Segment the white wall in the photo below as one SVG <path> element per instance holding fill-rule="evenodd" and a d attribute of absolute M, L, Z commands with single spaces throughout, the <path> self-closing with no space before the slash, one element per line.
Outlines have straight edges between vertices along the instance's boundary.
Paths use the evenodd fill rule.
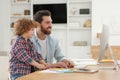
<path fill-rule="evenodd" d="M 98 41 L 99 41 L 96 37 L 96 33 L 99 32 L 101 32 L 102 28 L 102 24 L 105 24 L 109 26 L 110 28 L 110 44 L 113 45 L 120 45 L 120 1 L 118 0 L 93 0 L 92 7 L 92 23 L 93 21 L 92 25 L 93 23 L 92 32 L 92 45 L 95 45 L 99 43 Z"/>
<path fill-rule="evenodd" d="M 10 0 L 1 0 L 0 3 L 0 51 L 9 51 L 10 46 L 9 48 L 10 38 L 10 29 L 9 31 L 10 26 L 9 28 L 10 22 Z M 8 65 L 9 67 L 8 62 L 8 56 L 0 56 L 0 67 L 1 65 L 0 70 L 0 80 L 8 80 Z M 0 54 L 2 54 L 1 52 Z"/>
<path fill-rule="evenodd" d="M 1 0 L 0 5 L 0 51 L 9 51 L 10 37 L 10 32 L 9 27 L 10 29 L 9 25 L 10 27 L 10 0 Z"/>

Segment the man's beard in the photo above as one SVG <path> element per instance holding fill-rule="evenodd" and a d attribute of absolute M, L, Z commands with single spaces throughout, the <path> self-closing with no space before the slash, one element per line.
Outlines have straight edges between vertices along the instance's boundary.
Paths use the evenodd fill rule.
<path fill-rule="evenodd" d="M 49 27 L 45 29 L 47 30 L 44 29 L 42 25 L 41 26 L 41 32 L 47 35 L 50 35 L 51 34 L 51 30 L 50 30 L 48 31 L 49 28 L 51 29 L 51 27 Z"/>

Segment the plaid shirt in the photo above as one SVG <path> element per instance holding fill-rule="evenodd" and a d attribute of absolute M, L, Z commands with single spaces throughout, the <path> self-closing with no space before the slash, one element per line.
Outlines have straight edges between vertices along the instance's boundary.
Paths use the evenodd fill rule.
<path fill-rule="evenodd" d="M 19 36 L 18 35 L 15 43 L 12 47 L 11 52 L 10 50 L 11 57 L 9 61 L 10 65 L 10 71 L 11 75 L 16 75 L 17 74 L 22 75 L 26 75 L 30 73 L 31 71 L 31 65 L 30 65 L 32 61 L 33 60 L 37 61 L 37 62 L 41 60 L 39 59 L 42 59 L 40 54 L 37 52 L 36 51 L 34 48 L 33 44 L 28 38 L 28 41 L 26 41 L 23 37 Z M 38 69 L 34 67 L 35 71 L 36 70 Z"/>

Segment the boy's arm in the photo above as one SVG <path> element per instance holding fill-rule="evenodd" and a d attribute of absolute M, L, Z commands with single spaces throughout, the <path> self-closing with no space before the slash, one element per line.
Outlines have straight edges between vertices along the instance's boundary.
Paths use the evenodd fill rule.
<path fill-rule="evenodd" d="M 37 68 L 42 70 L 47 68 L 45 65 L 41 64 L 40 64 L 37 62 L 33 60 L 31 63 L 31 65 L 37 67 Z"/>

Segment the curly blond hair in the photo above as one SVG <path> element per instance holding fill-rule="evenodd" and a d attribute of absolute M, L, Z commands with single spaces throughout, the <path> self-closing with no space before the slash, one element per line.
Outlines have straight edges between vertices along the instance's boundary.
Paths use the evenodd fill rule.
<path fill-rule="evenodd" d="M 15 35 L 19 35 L 20 36 L 31 29 L 36 27 L 35 22 L 32 20 L 24 18 L 17 20 L 14 24 L 14 30 L 15 28 L 14 33 Z"/>

